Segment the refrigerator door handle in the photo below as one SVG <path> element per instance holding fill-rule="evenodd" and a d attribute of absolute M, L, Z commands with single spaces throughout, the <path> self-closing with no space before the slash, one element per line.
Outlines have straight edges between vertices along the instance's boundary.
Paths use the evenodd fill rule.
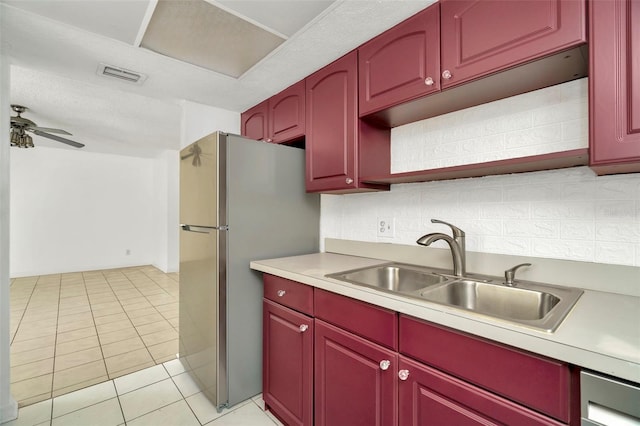
<path fill-rule="evenodd" d="M 228 226 L 203 226 L 197 225 L 181 224 L 180 226 L 184 231 L 200 233 L 209 233 L 213 230 L 228 230 Z"/>

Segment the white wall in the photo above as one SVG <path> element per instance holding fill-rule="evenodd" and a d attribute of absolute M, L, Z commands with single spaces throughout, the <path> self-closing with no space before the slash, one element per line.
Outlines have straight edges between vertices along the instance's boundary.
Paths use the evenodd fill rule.
<path fill-rule="evenodd" d="M 434 182 L 393 185 L 390 192 L 322 196 L 321 237 L 406 244 L 415 244 L 416 239 L 429 232 L 449 232 L 446 227 L 429 223 L 431 218 L 445 220 L 462 228 L 467 234 L 467 249 L 472 251 L 640 266 L 640 174 L 597 177 L 587 166 L 561 170 Z M 441 127 L 441 123 L 450 119 L 438 117 L 392 130 L 392 152 L 397 172 L 411 170 L 416 163 L 438 167 L 450 165 L 443 157 L 431 162 L 430 157 L 441 155 L 440 144 L 450 142 L 459 146 L 475 146 L 486 162 L 501 153 L 506 142 L 535 146 L 552 146 L 555 139 L 566 150 L 585 144 L 587 134 L 585 80 L 550 88 L 554 95 L 534 93 L 477 107 L 456 113 L 459 121 L 451 121 L 448 127 Z M 378 237 L 376 224 L 379 217 L 395 218 L 396 235 L 392 238 Z M 467 121 L 460 119 L 467 114 L 485 118 L 474 120 L 475 137 L 466 131 Z M 497 143 L 482 133 L 499 128 Z M 514 105 L 530 105 L 516 112 L 522 121 L 514 119 Z M 442 137 L 434 144 L 431 131 L 437 128 Z M 519 130 L 512 127 L 520 121 L 532 125 Z M 534 121 L 534 117 L 545 117 L 542 124 Z M 518 132 L 519 136 L 506 137 L 509 132 Z M 550 125 L 556 130 L 539 130 Z M 409 159 L 420 156 L 421 163 Z"/>
<path fill-rule="evenodd" d="M 9 266 L 10 262 L 10 206 L 9 189 L 10 175 L 9 171 L 10 163 L 9 133 L 5 124 L 0 126 L 0 423 L 14 419 L 17 415 L 17 405 L 10 393 L 10 294 L 9 290 L 10 282 Z M 9 123 L 10 115 L 9 91 L 10 83 L 10 70 L 7 58 L 0 52 L 0 123 Z M 2 8 L 0 8 L 0 23 L 2 20 Z M 2 40 L 0 30 L 0 45 Z"/>
<path fill-rule="evenodd" d="M 215 131 L 221 131 L 229 133 L 240 134 L 240 113 L 187 101 L 182 101 L 183 113 L 181 147 L 184 147 L 197 140 Z"/>
<path fill-rule="evenodd" d="M 12 277 L 108 268 L 153 263 L 155 254 L 153 218 L 156 213 L 153 196 L 155 188 L 152 159 L 85 152 L 66 149 L 38 147 L 32 149 L 12 149 L 11 154 L 11 254 L 10 272 Z"/>
<path fill-rule="evenodd" d="M 581 79 L 436 117 L 394 128 L 391 134 L 391 171 L 396 173 L 483 162 L 584 148 L 588 148 L 588 78 Z"/>
<path fill-rule="evenodd" d="M 165 150 L 153 158 L 132 157 L 41 147 L 28 150 L 12 149 L 11 166 L 12 233 L 10 270 L 12 277 L 148 264 L 152 264 L 166 272 L 178 271 L 179 253 L 178 227 L 179 177 L 178 150 Z M 182 133 L 180 144 L 184 146 L 216 130 L 238 133 L 240 126 L 240 113 L 183 101 Z"/>

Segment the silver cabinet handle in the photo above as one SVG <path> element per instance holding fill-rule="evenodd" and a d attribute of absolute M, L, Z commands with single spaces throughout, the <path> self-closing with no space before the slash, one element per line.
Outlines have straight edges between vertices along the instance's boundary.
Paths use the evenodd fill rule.
<path fill-rule="evenodd" d="M 274 141 L 270 138 L 267 138 L 266 141 L 267 142 L 271 143 L 272 142 Z"/>
<path fill-rule="evenodd" d="M 427 77 L 425 80 L 425 85 L 430 86 L 432 86 L 434 83 L 434 81 L 432 77 Z"/>
<path fill-rule="evenodd" d="M 451 78 L 452 77 L 452 73 L 448 70 L 444 70 L 442 73 L 442 77 L 447 80 Z"/>
<path fill-rule="evenodd" d="M 299 330 L 302 332 L 304 332 L 308 329 L 308 325 L 304 324 L 303 324 L 299 326 Z"/>
<path fill-rule="evenodd" d="M 348 177 L 345 180 L 346 184 L 351 184 L 353 183 L 353 179 Z"/>
<path fill-rule="evenodd" d="M 403 381 L 405 381 L 408 379 L 409 375 L 409 370 L 403 369 L 404 370 L 399 370 L 398 375 L 399 379 Z"/>
<path fill-rule="evenodd" d="M 286 291 L 284 290 L 279 290 L 278 289 L 277 294 L 279 297 L 283 297 L 286 293 Z"/>
<path fill-rule="evenodd" d="M 389 360 L 383 360 L 379 363 L 381 371 L 382 370 L 386 370 L 390 367 L 391 363 Z"/>

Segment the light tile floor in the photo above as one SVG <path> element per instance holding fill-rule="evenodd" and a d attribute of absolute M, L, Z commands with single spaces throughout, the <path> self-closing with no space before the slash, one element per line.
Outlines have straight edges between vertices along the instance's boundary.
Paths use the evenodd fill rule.
<path fill-rule="evenodd" d="M 135 267 L 19 278 L 12 279 L 10 288 L 11 300 L 11 391 L 21 407 L 61 395 L 174 359 L 178 349 L 178 274 L 165 274 L 153 266 Z"/>
<path fill-rule="evenodd" d="M 18 419 L 2 426 L 111 426 L 128 425 L 145 426 L 198 426 L 202 425 L 219 426 L 283 426 L 280 422 L 268 412 L 264 412 L 264 402 L 260 395 L 217 413 L 216 409 L 200 391 L 196 383 L 191 380 L 179 361 L 174 360 L 83 389 L 37 403 L 20 409 Z"/>

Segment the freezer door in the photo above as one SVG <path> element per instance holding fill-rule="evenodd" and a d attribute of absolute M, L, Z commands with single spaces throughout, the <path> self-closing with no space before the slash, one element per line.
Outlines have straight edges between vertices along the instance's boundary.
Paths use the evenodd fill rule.
<path fill-rule="evenodd" d="M 182 150 L 180 154 L 180 224 L 207 226 L 213 226 L 218 225 L 218 206 L 219 193 L 218 188 L 219 184 L 218 177 L 219 173 L 218 154 L 218 135 L 217 133 L 201 139 Z"/>

